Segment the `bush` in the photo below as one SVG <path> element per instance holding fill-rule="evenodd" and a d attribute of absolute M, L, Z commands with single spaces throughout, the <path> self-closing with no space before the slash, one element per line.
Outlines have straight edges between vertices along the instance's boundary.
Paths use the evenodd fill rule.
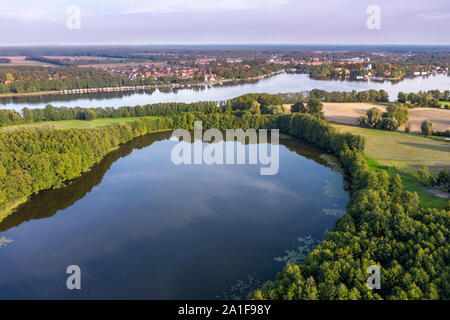
<path fill-rule="evenodd" d="M 92 120 L 96 119 L 97 117 L 96 113 L 92 110 L 90 109 L 85 112 L 85 120 L 91 121 Z"/>
<path fill-rule="evenodd" d="M 423 134 L 428 137 L 429 135 L 430 137 L 433 133 L 433 125 L 430 121 L 426 120 L 421 123 L 421 128 L 422 134 Z"/>
<path fill-rule="evenodd" d="M 394 119 L 398 122 L 398 126 L 400 126 L 407 122 L 409 117 L 409 112 L 408 108 L 401 104 L 396 104 L 392 105 L 387 106 L 387 117 L 390 118 Z"/>

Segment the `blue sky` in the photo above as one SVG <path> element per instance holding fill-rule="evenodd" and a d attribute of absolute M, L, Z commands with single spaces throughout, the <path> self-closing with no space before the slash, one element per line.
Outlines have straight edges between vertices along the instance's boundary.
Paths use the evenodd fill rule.
<path fill-rule="evenodd" d="M 12 1 L 2 0 L 0 4 L 0 23 L 3 27 L 0 45 L 35 44 L 236 44 L 240 43 L 259 44 L 444 44 L 450 45 L 450 0 L 307 0 L 120 0 L 72 1 L 60 0 L 44 1 L 18 0 Z M 378 5 L 381 10 L 381 30 L 369 30 L 366 25 L 367 15 L 366 10 L 369 5 Z M 69 5 L 77 5 L 81 10 L 81 28 L 77 30 L 69 30 L 66 25 L 68 15 L 66 11 Z"/>

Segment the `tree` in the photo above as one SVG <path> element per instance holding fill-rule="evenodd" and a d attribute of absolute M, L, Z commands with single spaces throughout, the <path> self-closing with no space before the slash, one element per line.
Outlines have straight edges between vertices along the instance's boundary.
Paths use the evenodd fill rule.
<path fill-rule="evenodd" d="M 371 128 L 377 128 L 382 120 L 382 113 L 380 109 L 375 107 L 373 107 L 366 112 L 366 116 L 362 117 L 361 116 L 358 120 L 360 126 Z"/>
<path fill-rule="evenodd" d="M 260 114 L 260 110 L 261 104 L 259 102 L 255 101 L 254 100 L 251 104 L 251 106 L 249 110 L 251 113 L 256 114 Z"/>
<path fill-rule="evenodd" d="M 6 176 L 6 170 L 2 164 L 0 162 L 0 180 L 4 179 Z"/>
<path fill-rule="evenodd" d="M 297 102 L 291 106 L 291 112 L 293 113 L 298 112 L 302 113 L 306 113 L 306 109 L 304 103 L 301 101 L 299 101 Z"/>
<path fill-rule="evenodd" d="M 408 108 L 401 104 L 395 104 L 387 107 L 387 116 L 389 117 L 397 120 L 399 125 L 400 126 L 407 122 L 409 116 L 409 112 Z"/>
<path fill-rule="evenodd" d="M 90 109 L 85 112 L 85 119 L 89 121 L 96 119 L 97 115 L 96 114 L 93 110 Z"/>
<path fill-rule="evenodd" d="M 324 118 L 323 105 L 321 102 L 316 99 L 309 99 L 307 103 L 307 114 L 315 116 L 320 118 Z"/>
<path fill-rule="evenodd" d="M 432 135 L 433 133 L 433 125 L 430 121 L 426 120 L 421 123 L 421 130 L 424 135 L 427 136 L 427 137 Z"/>
<path fill-rule="evenodd" d="M 442 186 L 446 186 L 448 185 L 450 181 L 450 178 L 449 171 L 445 168 L 440 171 L 440 172 L 437 179 L 437 183 Z"/>
<path fill-rule="evenodd" d="M 398 95 L 398 102 L 405 103 L 407 100 L 407 95 L 403 92 L 399 92 Z"/>
<path fill-rule="evenodd" d="M 266 113 L 271 114 L 275 114 L 273 115 L 280 114 L 281 114 L 285 112 L 285 111 L 282 105 L 271 105 L 266 107 Z"/>
<path fill-rule="evenodd" d="M 421 182 L 425 183 L 429 183 L 430 178 L 430 174 L 428 170 L 427 166 L 424 165 L 422 168 L 417 171 L 417 177 Z"/>

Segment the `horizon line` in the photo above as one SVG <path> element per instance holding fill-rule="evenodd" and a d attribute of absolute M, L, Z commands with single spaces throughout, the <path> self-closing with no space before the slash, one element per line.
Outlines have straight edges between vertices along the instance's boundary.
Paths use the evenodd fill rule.
<path fill-rule="evenodd" d="M 393 43 L 381 43 L 377 44 L 369 43 L 165 43 L 104 43 L 100 44 L 90 43 L 42 43 L 38 44 L 34 43 L 28 43 L 24 44 L 0 44 L 0 47 L 24 47 L 29 46 L 40 47 L 61 46 L 394 46 L 398 47 L 405 46 L 450 46 L 450 44 L 429 44 L 407 43 L 403 44 Z"/>

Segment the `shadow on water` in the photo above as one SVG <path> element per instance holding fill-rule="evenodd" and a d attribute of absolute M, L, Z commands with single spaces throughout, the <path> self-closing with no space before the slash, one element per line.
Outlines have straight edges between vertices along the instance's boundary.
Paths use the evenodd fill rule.
<path fill-rule="evenodd" d="M 0 224 L 0 233 L 18 226 L 23 223 L 31 220 L 49 218 L 56 214 L 58 211 L 63 210 L 71 206 L 90 192 L 93 188 L 101 183 L 105 174 L 114 163 L 121 158 L 128 156 L 133 150 L 146 148 L 156 142 L 169 139 L 172 135 L 172 131 L 153 133 L 137 138 L 123 145 L 118 149 L 110 153 L 101 161 L 79 177 L 72 180 L 65 186 L 61 188 L 44 190 L 31 196 L 28 201 L 17 207 L 12 214 L 6 217 Z M 330 167 L 330 164 L 320 156 L 325 153 L 325 151 L 303 140 L 290 137 L 280 137 L 279 141 L 281 145 L 305 158 L 312 160 L 321 165 Z"/>

